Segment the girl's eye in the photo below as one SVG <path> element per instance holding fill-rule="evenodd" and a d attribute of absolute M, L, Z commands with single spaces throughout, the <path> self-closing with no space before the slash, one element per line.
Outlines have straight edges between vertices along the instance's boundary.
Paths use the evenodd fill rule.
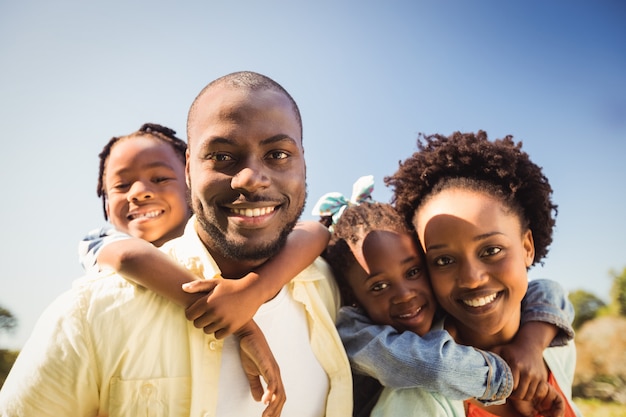
<path fill-rule="evenodd" d="M 417 266 L 412 268 L 407 272 L 407 277 L 410 279 L 419 279 L 422 275 L 422 268 Z"/>
<path fill-rule="evenodd" d="M 482 253 L 482 256 L 486 256 L 487 257 L 496 255 L 502 251 L 502 248 L 495 246 L 491 247 L 489 247 L 484 249 Z"/>
<path fill-rule="evenodd" d="M 118 183 L 120 184 L 116 184 L 112 187 L 114 190 L 121 191 L 122 191 L 128 188 L 129 188 L 130 185 L 127 183 Z"/>
<path fill-rule="evenodd" d="M 450 257 L 446 256 L 443 256 L 436 258 L 434 261 L 435 266 L 445 266 L 449 265 L 453 263 L 453 259 Z"/>
<path fill-rule="evenodd" d="M 389 283 L 379 282 L 377 283 L 376 283 L 370 287 L 371 291 L 378 292 L 383 290 L 389 287 Z"/>
<path fill-rule="evenodd" d="M 166 177 L 158 177 L 153 180 L 155 183 L 159 183 L 170 180 L 172 178 Z"/>

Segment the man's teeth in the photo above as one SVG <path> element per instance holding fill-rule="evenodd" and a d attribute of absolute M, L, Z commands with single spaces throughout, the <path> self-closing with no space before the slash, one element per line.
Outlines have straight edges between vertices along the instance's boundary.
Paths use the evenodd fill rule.
<path fill-rule="evenodd" d="M 252 209 L 250 208 L 242 209 L 234 208 L 230 210 L 235 214 L 248 217 L 256 217 L 269 214 L 275 210 L 275 207 L 266 207 L 262 208 L 257 208 Z"/>
<path fill-rule="evenodd" d="M 132 220 L 133 219 L 144 218 L 153 218 L 158 216 L 161 214 L 161 210 L 154 210 L 156 211 L 152 211 L 144 213 L 139 213 L 131 215 Z"/>
<path fill-rule="evenodd" d="M 474 307 L 481 307 L 486 305 L 494 301 L 497 296 L 497 292 L 492 294 L 488 296 L 469 300 L 463 300 L 463 303 L 469 306 Z"/>

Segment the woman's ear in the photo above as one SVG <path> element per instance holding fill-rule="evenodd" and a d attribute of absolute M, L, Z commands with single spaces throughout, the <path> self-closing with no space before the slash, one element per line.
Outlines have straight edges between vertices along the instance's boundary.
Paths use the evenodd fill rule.
<path fill-rule="evenodd" d="M 529 228 L 522 236 L 522 243 L 525 254 L 525 262 L 527 269 L 534 263 L 535 253 L 534 241 L 532 232 Z"/>

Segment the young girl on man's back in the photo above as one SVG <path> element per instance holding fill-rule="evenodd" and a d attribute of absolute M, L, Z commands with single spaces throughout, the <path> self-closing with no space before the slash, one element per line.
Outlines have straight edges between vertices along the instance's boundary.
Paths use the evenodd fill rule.
<path fill-rule="evenodd" d="M 280 254 L 257 271 L 239 280 L 200 280 L 192 272 L 178 264 L 156 248 L 182 234 L 191 215 L 187 197 L 188 191 L 185 179 L 185 142 L 176 137 L 174 130 L 155 124 L 144 124 L 137 132 L 124 136 L 111 138 L 100 154 L 100 167 L 97 192 L 102 199 L 105 218 L 115 227 L 92 231 L 79 245 L 81 262 L 87 271 L 111 268 L 132 281 L 150 289 L 186 308 L 187 319 L 194 320 L 195 326 L 220 338 L 235 332 L 239 337 L 242 350 L 248 357 L 242 357 L 244 367 L 254 384 L 259 373 L 269 380 L 265 399 L 268 403 L 272 395 L 276 396 L 266 411 L 271 416 L 279 413 L 285 400 L 282 384 L 274 359 L 262 335 L 251 319 L 260 305 L 274 296 L 289 280 L 313 261 L 323 250 L 328 240 L 328 231 L 316 222 L 300 223 L 288 239 L 288 243 Z M 253 385 L 253 395 L 259 400 L 263 389 L 260 385 Z M 255 362 L 252 366 L 245 358 Z"/>

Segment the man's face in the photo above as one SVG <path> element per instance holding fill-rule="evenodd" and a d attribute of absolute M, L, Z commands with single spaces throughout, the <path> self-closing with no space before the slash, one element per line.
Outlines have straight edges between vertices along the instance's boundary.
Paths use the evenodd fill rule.
<path fill-rule="evenodd" d="M 192 208 L 200 225 L 198 235 L 226 274 L 230 265 L 245 272 L 244 262 L 248 267 L 259 264 L 277 252 L 302 213 L 306 196 L 306 172 L 300 126 L 289 99 L 278 92 L 267 90 L 252 91 L 224 86 L 215 86 L 199 98 L 188 127 L 189 145 L 186 169 L 187 180 L 190 187 Z"/>

